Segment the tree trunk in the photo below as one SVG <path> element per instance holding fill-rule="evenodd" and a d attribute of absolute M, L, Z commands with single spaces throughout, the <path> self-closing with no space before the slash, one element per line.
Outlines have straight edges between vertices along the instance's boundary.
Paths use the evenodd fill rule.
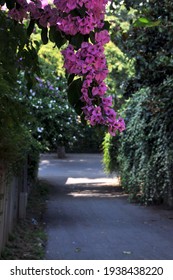
<path fill-rule="evenodd" d="M 63 146 L 57 146 L 57 154 L 59 159 L 63 159 L 67 157 L 66 156 L 65 147 Z"/>

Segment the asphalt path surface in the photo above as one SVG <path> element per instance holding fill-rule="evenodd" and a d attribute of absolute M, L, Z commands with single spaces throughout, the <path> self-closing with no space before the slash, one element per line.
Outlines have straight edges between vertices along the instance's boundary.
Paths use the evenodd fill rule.
<path fill-rule="evenodd" d="M 54 260 L 162 260 L 173 260 L 173 211 L 161 209 L 160 207 L 147 207 L 129 203 L 128 199 L 118 186 L 118 180 L 117 176 L 109 177 L 103 172 L 102 160 L 102 156 L 97 154 L 68 154 L 66 159 L 57 159 L 56 155 L 42 155 L 40 162 L 39 178 L 50 184 L 50 195 L 47 204 L 47 210 L 45 216 L 46 228 L 48 239 L 46 250 L 45 259 Z"/>

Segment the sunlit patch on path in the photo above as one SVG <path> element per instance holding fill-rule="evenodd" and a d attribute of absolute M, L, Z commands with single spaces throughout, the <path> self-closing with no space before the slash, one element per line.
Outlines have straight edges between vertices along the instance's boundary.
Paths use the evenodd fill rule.
<path fill-rule="evenodd" d="M 126 195 L 122 193 L 122 190 L 120 186 L 120 182 L 118 178 L 117 177 L 113 178 L 106 178 L 108 177 L 102 178 L 77 178 L 69 177 L 66 182 L 65 185 L 71 186 L 75 186 L 75 188 L 70 192 L 67 194 L 76 197 L 117 197 Z"/>

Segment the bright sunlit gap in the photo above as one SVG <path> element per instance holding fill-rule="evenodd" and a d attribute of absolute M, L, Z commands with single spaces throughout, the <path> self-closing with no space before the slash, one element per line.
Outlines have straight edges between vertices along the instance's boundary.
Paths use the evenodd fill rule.
<path fill-rule="evenodd" d="M 119 181 L 118 178 L 105 178 L 107 177 L 103 178 L 77 178 L 69 177 L 66 182 L 66 185 L 71 185 L 82 184 L 86 184 L 90 185 L 89 184 L 101 186 L 117 186 L 119 185 Z"/>
<path fill-rule="evenodd" d="M 118 177 L 112 178 L 97 178 L 93 179 L 89 178 L 77 178 L 69 177 L 67 180 L 65 185 L 73 185 L 80 186 L 80 189 L 77 190 L 73 189 L 68 195 L 75 197 L 112 197 L 117 197 L 121 196 L 121 198 L 124 194 L 119 190 L 120 184 L 119 179 Z"/>
<path fill-rule="evenodd" d="M 42 160 L 41 165 L 50 164 L 50 161 L 48 160 Z"/>

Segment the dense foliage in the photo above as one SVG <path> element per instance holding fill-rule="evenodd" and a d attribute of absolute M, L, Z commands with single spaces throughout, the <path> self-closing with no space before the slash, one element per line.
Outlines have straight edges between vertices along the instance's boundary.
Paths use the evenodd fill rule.
<path fill-rule="evenodd" d="M 123 10 L 131 17 L 128 30 L 123 30 L 121 25 L 118 33 L 114 34 L 114 41 L 118 42 L 120 49 L 131 59 L 135 59 L 135 77 L 129 79 L 124 90 L 124 97 L 128 99 L 125 106 L 126 119 L 127 129 L 119 143 L 118 160 L 120 168 L 122 184 L 126 191 L 130 193 L 131 197 L 138 197 L 142 201 L 146 203 L 159 203 L 163 202 L 173 207 L 173 188 L 172 175 L 173 163 L 172 130 L 173 108 L 172 100 L 173 94 L 172 89 L 173 75 L 172 69 L 173 65 L 172 54 L 172 24 L 173 16 L 171 11 L 173 7 L 172 1 L 154 1 L 124 1 Z M 109 139 L 111 144 L 108 147 L 110 162 L 115 160 L 114 153 L 111 152 L 113 143 L 113 139 Z"/>
<path fill-rule="evenodd" d="M 32 138 L 26 126 L 27 118 L 26 110 L 23 107 L 21 102 L 19 102 L 19 94 L 17 81 L 18 73 L 18 69 L 23 68 L 26 62 L 27 65 L 27 59 L 24 59 L 28 54 L 32 52 L 28 41 L 26 35 L 22 26 L 7 18 L 4 14 L 0 12 L 0 82 L 0 142 L 0 156 L 1 160 L 4 160 L 12 163 L 22 161 L 22 159 L 25 159 L 26 155 L 29 151 L 31 146 L 33 143 Z M 26 43 L 26 48 L 23 52 L 23 48 Z M 23 56 L 23 61 L 19 60 Z"/>
<path fill-rule="evenodd" d="M 170 90 L 172 87 L 173 79 L 169 79 L 159 86 L 158 91 L 164 92 L 164 99 L 160 105 L 160 100 L 153 100 L 150 88 L 144 88 L 135 94 L 131 100 L 127 103 L 126 114 L 129 119 L 126 133 L 124 134 L 119 156 L 120 168 L 122 179 L 122 184 L 125 190 L 131 194 L 131 196 L 136 198 L 139 194 L 141 200 L 146 203 L 159 203 L 164 202 L 172 204 L 172 188 L 173 178 L 172 174 L 173 162 L 173 145 L 172 141 L 173 133 L 172 119 L 173 115 L 172 108 L 173 103 L 172 100 L 172 94 Z M 133 116 L 131 113 L 133 110 Z"/>

